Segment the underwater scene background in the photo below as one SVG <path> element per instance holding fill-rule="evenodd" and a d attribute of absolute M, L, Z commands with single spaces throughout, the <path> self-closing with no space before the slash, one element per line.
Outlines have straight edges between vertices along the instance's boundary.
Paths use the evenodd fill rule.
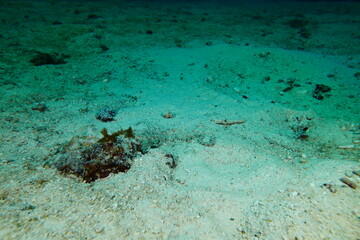
<path fill-rule="evenodd" d="M 104 1 L 5 0 L 0 3 L 0 239 L 286 239 L 358 240 L 360 235 L 360 15 L 360 3 L 356 1 L 129 1 L 124 0 Z"/>

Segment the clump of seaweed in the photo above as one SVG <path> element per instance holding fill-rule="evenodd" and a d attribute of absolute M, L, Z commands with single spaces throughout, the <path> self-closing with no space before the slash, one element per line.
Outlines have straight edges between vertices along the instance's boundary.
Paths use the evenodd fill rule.
<path fill-rule="evenodd" d="M 327 86 L 323 84 L 316 84 L 315 89 L 313 93 L 313 98 L 320 100 L 323 100 L 324 98 L 323 93 L 326 93 L 331 91 L 331 87 Z M 331 95 L 326 95 L 329 96 Z"/>
<path fill-rule="evenodd" d="M 36 54 L 30 61 L 34 66 L 49 65 L 56 65 L 68 63 L 64 59 L 70 57 L 64 54 L 52 53 L 54 54 L 45 53 L 37 51 Z"/>
<path fill-rule="evenodd" d="M 82 178 L 86 182 L 91 182 L 108 176 L 112 173 L 127 172 L 130 168 L 133 160 L 139 153 L 143 153 L 140 141 L 136 139 L 131 126 L 127 129 L 118 131 L 111 134 L 104 128 L 101 132 L 103 137 L 95 142 L 83 141 L 83 139 L 77 138 L 71 140 L 68 144 L 64 146 L 59 157 L 55 162 L 55 167 L 63 173 L 68 174 L 75 175 Z"/>
<path fill-rule="evenodd" d="M 134 132 L 133 131 L 131 127 L 130 127 L 127 129 L 118 131 L 113 133 L 114 134 L 109 135 L 106 128 L 102 129 L 101 134 L 102 132 L 103 138 L 99 139 L 98 143 L 99 142 L 104 144 L 107 143 L 116 143 L 118 137 L 122 135 L 127 138 L 135 138 Z"/>

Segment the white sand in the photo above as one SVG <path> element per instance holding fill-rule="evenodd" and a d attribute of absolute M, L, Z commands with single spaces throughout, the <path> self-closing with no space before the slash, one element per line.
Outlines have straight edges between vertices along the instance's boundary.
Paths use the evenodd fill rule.
<path fill-rule="evenodd" d="M 0 166 L 0 239 L 299 239 L 355 240 L 360 238 L 360 177 L 352 173 L 360 169 L 360 124 L 359 77 L 353 75 L 360 72 L 359 26 L 360 8 L 359 3 L 282 3 L 251 5 L 232 5 L 183 3 L 101 2 L 1 1 L 0 6 L 0 83 L 1 125 Z M 162 145 L 136 158 L 129 172 L 115 174 L 91 183 L 85 183 L 76 177 L 63 175 L 49 164 L 56 157 L 58 148 L 74 137 L 101 137 L 100 130 L 105 127 L 111 132 L 130 127 L 138 134 L 148 131 L 167 139 Z M 29 62 L 35 51 L 70 54 L 66 64 L 34 66 Z M 104 105 L 117 109 L 116 121 L 104 123 L 94 117 Z M 306 30 L 312 34 L 309 39 L 301 37 L 296 29 L 290 27 L 288 21 L 295 18 L 309 20 Z M 332 87 L 322 101 L 312 97 L 316 83 Z M 177 168 L 169 168 L 165 154 L 175 155 Z M 353 189 L 338 180 L 345 177 L 357 184 L 358 189 Z M 215 122 L 244 120 L 244 123 L 225 126 Z M 308 139 L 297 139 L 300 133 L 306 126 Z M 33 109 L 43 102 L 48 109 L 42 112 Z M 161 116 L 169 111 L 176 116 L 168 120 Z M 284 92 L 291 81 L 296 85 Z M 98 15 L 97 19 L 88 19 L 89 14 Z M 102 52 L 101 45 L 108 46 L 108 50 Z M 53 25 L 54 20 L 63 23 Z"/>

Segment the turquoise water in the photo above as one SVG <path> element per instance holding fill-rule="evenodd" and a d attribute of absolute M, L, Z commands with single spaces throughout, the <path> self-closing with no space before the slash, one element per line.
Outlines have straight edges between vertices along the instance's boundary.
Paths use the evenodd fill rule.
<path fill-rule="evenodd" d="M 353 1 L 71 1 L 0 1 L 0 8 L 0 182 L 0 239 L 332 239 L 358 239 L 360 235 L 359 185 L 360 133 L 359 116 L 360 46 L 359 42 L 360 4 Z"/>

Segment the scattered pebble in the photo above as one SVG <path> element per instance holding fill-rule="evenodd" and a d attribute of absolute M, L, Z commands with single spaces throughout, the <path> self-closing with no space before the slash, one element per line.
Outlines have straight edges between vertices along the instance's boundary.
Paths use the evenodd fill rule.
<path fill-rule="evenodd" d="M 326 188 L 332 193 L 336 193 L 337 191 L 336 186 L 334 184 L 326 183 L 322 185 L 322 187 Z"/>
<path fill-rule="evenodd" d="M 345 176 L 350 177 L 353 175 L 352 171 L 348 170 L 346 171 L 345 172 Z"/>
<path fill-rule="evenodd" d="M 95 229 L 95 233 L 99 233 L 98 234 L 103 232 L 104 231 L 104 227 L 96 227 Z"/>
<path fill-rule="evenodd" d="M 175 115 L 171 112 L 170 111 L 165 113 L 162 115 L 162 116 L 167 119 L 175 118 Z"/>
<path fill-rule="evenodd" d="M 360 171 L 354 170 L 353 173 L 354 174 L 358 176 L 360 176 Z"/>
<path fill-rule="evenodd" d="M 295 191 L 291 193 L 290 192 L 289 196 L 294 197 L 301 195 L 300 194 L 300 193 Z"/>
<path fill-rule="evenodd" d="M 25 203 L 21 205 L 20 210 L 23 211 L 36 209 L 34 208 L 36 207 L 28 203 Z"/>
<path fill-rule="evenodd" d="M 114 121 L 114 117 L 116 116 L 116 112 L 115 110 L 108 107 L 104 107 L 104 108 L 99 110 L 96 114 L 95 116 L 96 118 L 97 119 L 103 122 L 107 122 Z"/>
<path fill-rule="evenodd" d="M 44 104 L 46 103 L 38 103 L 33 107 L 31 108 L 32 110 L 42 112 L 46 111 L 48 109 L 46 105 Z"/>
<path fill-rule="evenodd" d="M 348 186 L 353 189 L 356 189 L 357 187 L 357 185 L 349 179 L 347 178 L 339 178 L 341 179 L 339 180 Z"/>
<path fill-rule="evenodd" d="M 342 146 L 338 146 L 338 149 L 353 149 L 356 147 L 353 145 L 346 145 Z"/>
<path fill-rule="evenodd" d="M 215 123 L 219 125 L 223 125 L 228 126 L 237 124 L 241 124 L 245 123 L 245 120 L 240 119 L 236 120 L 229 120 L 223 119 L 225 120 L 211 120 Z"/>

